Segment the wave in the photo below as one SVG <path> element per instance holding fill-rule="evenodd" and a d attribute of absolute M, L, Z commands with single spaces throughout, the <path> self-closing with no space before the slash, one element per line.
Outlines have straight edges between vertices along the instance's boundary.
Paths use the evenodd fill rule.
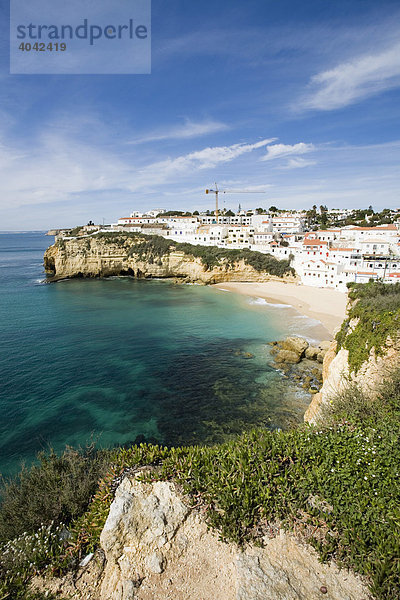
<path fill-rule="evenodd" d="M 321 321 L 317 319 L 310 317 L 306 315 L 297 315 L 292 317 L 294 318 L 292 319 L 302 320 L 306 320 L 308 325 L 314 326 L 321 325 Z"/>
<path fill-rule="evenodd" d="M 263 305 L 270 306 L 276 308 L 292 308 L 292 306 L 288 304 L 277 303 L 273 303 L 269 302 L 263 298 L 259 297 L 255 298 L 253 298 L 248 301 L 250 304 Z"/>

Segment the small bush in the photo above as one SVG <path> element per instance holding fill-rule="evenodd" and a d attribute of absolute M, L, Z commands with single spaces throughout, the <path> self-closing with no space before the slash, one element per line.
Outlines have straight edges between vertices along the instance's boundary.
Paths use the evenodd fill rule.
<path fill-rule="evenodd" d="M 25 532 L 29 534 L 34 532 L 43 524 L 48 525 L 52 522 L 62 522 L 67 523 L 78 516 L 85 510 L 90 499 L 96 489 L 98 480 L 104 469 L 104 453 L 95 450 L 94 446 L 90 445 L 86 448 L 77 450 L 67 447 L 60 457 L 52 449 L 48 455 L 43 452 L 38 455 L 39 464 L 32 466 L 29 470 L 24 467 L 16 478 L 1 481 L 0 494 L 1 499 L 0 510 L 0 542 L 16 538 Z"/>
<path fill-rule="evenodd" d="M 47 526 L 41 526 L 36 533 L 28 535 L 26 532 L 17 538 L 6 543 L 0 549 L 0 598 L 28 598 L 37 596 L 27 594 L 27 587 L 32 576 L 48 569 L 58 561 L 65 550 L 64 533 L 64 527 L 51 524 Z"/>
<path fill-rule="evenodd" d="M 332 397 L 330 404 L 323 405 L 318 419 L 319 424 L 326 426 L 331 426 L 336 423 L 349 422 L 357 424 L 367 424 L 380 423 L 380 426 L 384 426 L 385 421 L 400 423 L 400 368 L 397 368 L 393 371 L 388 371 L 383 383 L 379 387 L 376 393 L 372 396 L 363 392 L 357 384 L 350 381 L 344 390 Z"/>

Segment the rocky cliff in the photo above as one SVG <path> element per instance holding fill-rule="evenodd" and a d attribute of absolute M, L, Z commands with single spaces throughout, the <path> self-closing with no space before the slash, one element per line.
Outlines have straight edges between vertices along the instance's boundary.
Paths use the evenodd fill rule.
<path fill-rule="evenodd" d="M 44 264 L 46 272 L 53 281 L 73 277 L 105 277 L 115 275 L 130 275 L 137 278 L 174 278 L 181 281 L 207 284 L 228 281 L 254 281 L 261 282 L 284 277 L 288 282 L 297 280 L 287 263 L 259 253 L 233 251 L 202 247 L 203 255 L 194 256 L 189 245 L 177 244 L 155 236 L 146 240 L 144 236 L 124 235 L 110 235 L 79 238 L 61 239 L 45 251 Z M 259 261 L 255 267 L 248 261 L 258 257 Z M 193 252 L 199 254 L 199 247 L 191 247 Z"/>
<path fill-rule="evenodd" d="M 360 600 L 369 598 L 368 589 L 360 578 L 345 570 L 340 571 L 334 563 L 321 564 L 315 551 L 293 535 L 279 530 L 272 535 L 264 537 L 260 546 L 249 545 L 243 548 L 221 541 L 216 534 L 208 529 L 200 512 L 188 507 L 172 482 L 143 483 L 127 476 L 118 488 L 101 536 L 101 549 L 87 559 L 76 575 L 50 582 L 36 580 L 35 587 L 83 600 L 316 600 L 326 597 L 330 600 Z"/>
<path fill-rule="evenodd" d="M 357 288 L 351 293 L 348 308 L 348 317 L 344 322 L 338 336 L 340 343 L 333 341 L 323 360 L 323 384 L 319 393 L 315 394 L 304 418 L 306 422 L 316 424 L 326 406 L 335 401 L 335 397 L 351 384 L 357 385 L 366 397 L 374 398 L 380 386 L 395 369 L 400 367 L 400 333 L 399 326 L 400 310 L 397 306 L 398 287 L 392 286 L 385 290 L 384 284 L 377 284 L 375 296 L 362 298 L 367 288 Z M 359 302 L 364 302 L 365 306 L 361 307 Z"/>

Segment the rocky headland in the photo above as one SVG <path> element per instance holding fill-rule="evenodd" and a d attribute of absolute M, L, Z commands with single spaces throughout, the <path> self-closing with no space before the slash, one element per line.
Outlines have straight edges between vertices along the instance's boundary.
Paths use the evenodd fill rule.
<path fill-rule="evenodd" d="M 89 236 L 69 238 L 61 238 L 46 250 L 44 257 L 44 265 L 49 281 L 80 277 L 102 277 L 128 275 L 139 279 L 152 278 L 168 278 L 187 283 L 211 284 L 228 281 L 236 281 L 263 282 L 276 279 L 296 282 L 296 276 L 288 261 L 279 261 L 269 255 L 243 250 L 231 250 L 177 243 L 158 236 L 145 236 L 140 234 L 106 233 Z"/>

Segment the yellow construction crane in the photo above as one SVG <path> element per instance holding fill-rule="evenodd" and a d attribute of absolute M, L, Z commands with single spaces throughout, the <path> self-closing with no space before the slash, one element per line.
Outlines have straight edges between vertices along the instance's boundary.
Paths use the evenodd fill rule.
<path fill-rule="evenodd" d="M 219 214 L 218 201 L 218 194 L 233 193 L 266 193 L 265 191 L 259 190 L 222 190 L 218 189 L 218 186 L 216 182 L 215 185 L 215 189 L 206 189 L 205 192 L 206 194 L 213 193 L 215 194 L 216 208 L 215 212 L 216 220 L 217 225 L 218 223 Z"/>

